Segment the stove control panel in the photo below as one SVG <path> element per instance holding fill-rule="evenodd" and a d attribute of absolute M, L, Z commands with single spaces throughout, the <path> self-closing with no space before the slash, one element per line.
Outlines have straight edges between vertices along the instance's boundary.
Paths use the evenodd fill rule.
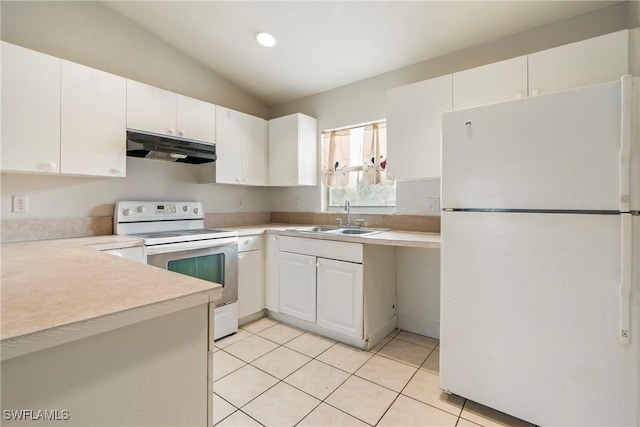
<path fill-rule="evenodd" d="M 189 201 L 178 202 L 178 201 L 165 202 L 147 201 L 121 201 L 116 204 L 114 216 L 114 222 L 133 222 L 152 221 L 175 220 L 197 220 L 204 219 L 204 212 L 201 202 Z"/>

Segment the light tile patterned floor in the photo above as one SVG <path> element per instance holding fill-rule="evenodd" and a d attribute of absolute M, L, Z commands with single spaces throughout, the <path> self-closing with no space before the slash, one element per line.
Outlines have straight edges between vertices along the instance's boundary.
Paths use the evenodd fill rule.
<path fill-rule="evenodd" d="M 217 341 L 214 356 L 214 425 L 219 426 L 438 426 L 460 427 L 491 426 L 532 426 L 523 421 L 459 397 L 445 394 L 438 388 L 439 352 L 437 340 L 403 331 L 395 331 L 370 351 L 365 352 L 307 332 L 301 331 L 267 318 L 243 326 L 235 335 Z"/>

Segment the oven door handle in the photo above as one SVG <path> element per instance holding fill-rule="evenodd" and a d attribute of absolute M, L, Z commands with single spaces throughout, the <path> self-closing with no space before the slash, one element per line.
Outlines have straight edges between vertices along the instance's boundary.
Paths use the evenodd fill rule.
<path fill-rule="evenodd" d="M 174 252 L 186 251 L 190 250 L 211 248 L 223 246 L 231 244 L 238 243 L 238 237 L 232 237 L 230 238 L 225 238 L 191 241 L 185 242 L 164 244 L 160 245 L 146 246 L 146 251 L 147 255 L 151 255 Z"/>

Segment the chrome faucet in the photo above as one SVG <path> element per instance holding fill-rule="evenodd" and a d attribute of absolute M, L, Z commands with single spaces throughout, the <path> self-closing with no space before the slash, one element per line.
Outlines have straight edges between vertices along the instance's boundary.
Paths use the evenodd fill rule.
<path fill-rule="evenodd" d="M 346 199 L 345 205 L 345 209 L 347 212 L 347 224 L 346 224 L 348 227 L 351 226 L 350 219 L 350 203 L 349 199 Z"/>

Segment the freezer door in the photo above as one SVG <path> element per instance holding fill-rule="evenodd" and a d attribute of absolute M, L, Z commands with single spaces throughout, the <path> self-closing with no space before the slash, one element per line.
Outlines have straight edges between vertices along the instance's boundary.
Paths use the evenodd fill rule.
<path fill-rule="evenodd" d="M 639 342 L 637 265 L 631 297 L 630 343 L 624 346 L 620 341 L 621 221 L 618 215 L 444 212 L 442 217 L 441 274 L 441 323 L 440 384 L 443 389 L 539 425 L 556 425 L 606 426 L 638 425 Z"/>
<path fill-rule="evenodd" d="M 442 208 L 584 210 L 620 210 L 621 82 L 613 82 L 573 90 L 475 108 L 443 113 L 442 166 Z"/>

